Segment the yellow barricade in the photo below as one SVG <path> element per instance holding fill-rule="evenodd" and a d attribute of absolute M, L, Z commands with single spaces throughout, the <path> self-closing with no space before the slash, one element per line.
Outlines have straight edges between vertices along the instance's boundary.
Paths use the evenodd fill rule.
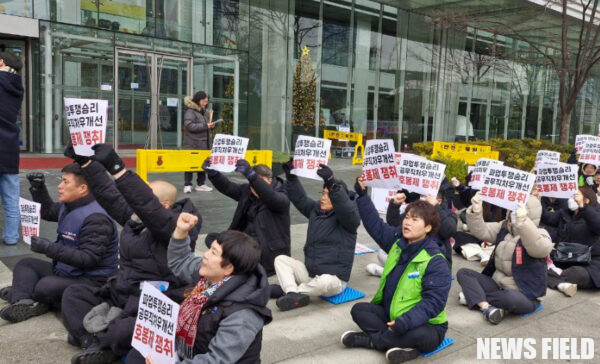
<path fill-rule="evenodd" d="M 210 156 L 211 150 L 160 150 L 138 149 L 136 153 L 136 163 L 137 173 L 143 180 L 147 182 L 148 173 L 180 172 L 193 171 L 202 171 L 201 166 L 205 159 Z M 259 164 L 264 164 L 272 168 L 272 156 L 273 152 L 270 150 L 247 150 L 244 158 L 253 166 Z"/>
<path fill-rule="evenodd" d="M 440 154 L 442 155 L 453 154 L 457 152 L 476 152 L 474 153 L 483 152 L 491 152 L 491 146 L 480 145 L 476 144 L 457 143 L 434 141 L 434 145 L 432 155 Z"/>
<path fill-rule="evenodd" d="M 364 147 L 362 143 L 363 135 L 360 133 L 348 132 L 344 132 L 332 130 L 324 130 L 324 139 L 337 140 L 345 140 L 353 142 L 357 142 L 356 143 L 352 160 L 352 165 L 358 164 L 362 164 L 364 159 Z M 331 159 L 331 153 L 330 156 Z"/>
<path fill-rule="evenodd" d="M 481 158 L 485 158 L 497 160 L 499 159 L 499 151 L 487 151 L 482 152 L 460 152 L 452 153 L 451 158 L 461 160 L 469 165 L 473 165 Z"/>

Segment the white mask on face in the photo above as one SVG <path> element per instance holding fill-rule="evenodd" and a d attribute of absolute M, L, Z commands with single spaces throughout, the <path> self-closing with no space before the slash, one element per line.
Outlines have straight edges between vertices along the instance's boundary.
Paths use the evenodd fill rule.
<path fill-rule="evenodd" d="M 576 201 L 572 198 L 572 197 L 568 199 L 568 208 L 572 211 L 574 211 L 578 209 L 579 207 Z"/>

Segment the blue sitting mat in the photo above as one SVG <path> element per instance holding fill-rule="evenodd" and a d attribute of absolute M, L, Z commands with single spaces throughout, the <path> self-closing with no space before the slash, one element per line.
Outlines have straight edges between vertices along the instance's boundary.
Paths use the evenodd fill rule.
<path fill-rule="evenodd" d="M 447 337 L 445 337 L 440 345 L 434 350 L 428 353 L 422 353 L 420 354 L 424 357 L 428 357 L 448 347 L 454 343 L 454 340 Z"/>
<path fill-rule="evenodd" d="M 455 280 L 455 276 L 453 275 L 451 275 L 451 281 L 454 281 Z"/>
<path fill-rule="evenodd" d="M 543 304 L 540 303 L 538 306 L 533 312 L 521 314 L 522 317 L 526 317 L 531 315 L 541 310 L 542 308 L 543 310 Z"/>
<path fill-rule="evenodd" d="M 342 292 L 336 295 L 327 297 L 319 296 L 320 298 L 329 302 L 336 305 L 342 303 L 359 299 L 365 296 L 366 294 L 362 292 L 347 286 Z"/>

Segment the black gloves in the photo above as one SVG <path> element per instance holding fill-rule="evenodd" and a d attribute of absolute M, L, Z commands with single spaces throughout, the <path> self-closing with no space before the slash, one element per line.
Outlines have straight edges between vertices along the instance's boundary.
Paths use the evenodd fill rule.
<path fill-rule="evenodd" d="M 43 174 L 41 173 L 30 173 L 26 175 L 26 177 L 29 181 L 32 189 L 36 190 L 41 188 L 44 187 L 45 183 L 45 178 Z"/>
<path fill-rule="evenodd" d="M 236 164 L 236 166 L 235 171 L 240 173 L 246 177 L 249 181 L 253 181 L 256 177 L 256 173 L 250 165 L 245 159 L 239 159 Z"/>
<path fill-rule="evenodd" d="M 211 158 L 209 155 L 204 161 L 201 167 L 207 175 L 212 176 L 218 173 L 217 172 L 217 171 L 210 169 L 211 165 Z"/>
<path fill-rule="evenodd" d="M 289 161 L 283 164 L 282 165 L 282 169 L 284 170 L 286 177 L 287 180 L 292 180 L 297 179 L 297 176 L 293 174 L 291 174 L 291 172 L 293 168 L 293 157 L 290 157 Z"/>
<path fill-rule="evenodd" d="M 34 236 L 32 237 L 31 238 L 31 245 L 30 247 L 31 251 L 43 254 L 46 254 L 51 243 L 52 244 L 53 243 L 48 240 L 40 237 L 36 237 Z"/>
<path fill-rule="evenodd" d="M 113 175 L 123 170 L 125 166 L 123 162 L 113 148 L 105 144 L 97 144 L 92 147 L 95 153 L 92 159 L 102 164 L 109 173 Z"/>
<path fill-rule="evenodd" d="M 63 154 L 65 157 L 73 159 L 74 161 L 80 165 L 83 165 L 87 163 L 91 158 L 92 157 L 82 156 L 76 154 L 71 141 L 69 140 Z"/>
<path fill-rule="evenodd" d="M 363 189 L 358 181 L 359 177 L 357 177 L 356 180 L 354 187 L 355 191 L 359 197 L 365 196 L 367 193 L 367 188 Z"/>
<path fill-rule="evenodd" d="M 322 178 L 324 182 L 324 186 L 330 191 L 331 191 L 334 184 L 335 183 L 333 175 L 333 171 L 327 166 L 324 164 L 319 164 L 320 168 L 320 169 L 317 170 L 317 175 Z"/>

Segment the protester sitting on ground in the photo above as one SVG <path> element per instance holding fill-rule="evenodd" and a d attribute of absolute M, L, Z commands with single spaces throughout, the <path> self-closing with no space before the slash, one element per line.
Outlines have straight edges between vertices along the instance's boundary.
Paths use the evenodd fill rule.
<path fill-rule="evenodd" d="M 580 187 L 587 186 L 591 188 L 596 193 L 598 189 L 598 184 L 596 184 L 596 174 L 598 169 L 595 165 L 591 164 L 582 164 L 579 175 L 578 184 Z"/>
<path fill-rule="evenodd" d="M 383 222 L 367 194 L 362 179 L 357 179 L 355 189 L 359 196 L 357 203 L 363 224 L 368 233 L 388 255 L 379 288 L 371 303 L 364 302 L 355 304 L 351 311 L 352 318 L 362 331 L 358 332 L 349 331 L 342 335 L 341 340 L 346 347 L 359 347 L 386 351 L 386 358 L 394 364 L 417 358 L 421 352 L 431 352 L 440 345 L 448 328 L 448 321 L 445 308 L 451 284 L 451 271 L 437 242 L 433 237 L 440 223 L 438 212 L 432 204 L 424 201 L 415 201 L 407 206 L 401 229 L 389 225 Z"/>
<path fill-rule="evenodd" d="M 47 221 L 58 222 L 57 239 L 53 242 L 47 239 L 35 236 L 31 238 L 31 250 L 51 258 L 53 262 L 32 258 L 24 258 L 17 263 L 13 272 L 12 286 L 1 288 L 0 297 L 12 303 L 3 308 L 0 315 L 3 319 L 12 322 L 19 322 L 44 313 L 51 308 L 59 310 L 62 296 L 66 288 L 74 284 L 84 284 L 90 287 L 98 287 L 105 283 L 108 277 L 115 274 L 118 268 L 118 231 L 116 225 L 98 203 L 90 192 L 89 186 L 82 174 L 81 168 L 76 164 L 69 164 L 62 169 L 61 183 L 57 187 L 59 202 L 53 202 L 45 185 L 45 179 L 43 173 L 33 173 L 26 175 L 31 185 L 30 191 L 34 201 L 41 203 L 41 218 Z"/>
<path fill-rule="evenodd" d="M 558 215 L 554 214 L 562 210 L 569 211 L 568 206 L 568 199 L 564 199 L 549 197 L 539 197 L 542 207 L 542 214 L 539 226 L 547 230 L 553 242 L 557 242 L 558 236 L 558 226 L 553 226 L 557 223 L 555 220 Z"/>
<path fill-rule="evenodd" d="M 177 188 L 166 181 L 154 181 L 148 184 L 134 173 L 125 169 L 125 165 L 111 146 L 100 144 L 93 147 L 95 153 L 91 161 L 86 157 L 75 155 L 72 146 L 67 147 L 65 154 L 80 163 L 85 177 L 95 197 L 113 219 L 123 226 L 119 243 L 119 269 L 115 278 L 108 281 L 104 286 L 99 288 L 82 285 L 73 285 L 66 290 L 62 300 L 62 321 L 69 334 L 68 339 L 71 344 L 81 346 L 84 350 L 73 357 L 72 364 L 95 363 L 109 363 L 129 352 L 136 319 L 140 292 L 140 283 L 144 281 L 163 281 L 167 287 L 166 295 L 178 302 L 183 299 L 183 291 L 186 283 L 172 273 L 167 264 L 167 248 L 180 212 L 186 212 L 201 216 L 190 199 L 177 200 Z M 111 306 L 110 312 L 120 312 L 115 319 L 101 318 L 93 321 L 93 308 L 101 304 Z M 200 226 L 200 222 L 190 231 L 190 243 L 193 250 Z M 101 321 L 104 325 L 88 325 L 94 321 Z M 108 170 L 114 177 L 114 183 L 107 174 Z"/>
<path fill-rule="evenodd" d="M 581 187 L 574 196 L 568 200 L 568 208 L 552 212 L 544 210 L 542 217 L 545 223 L 556 229 L 555 243 L 564 242 L 584 244 L 591 247 L 592 259 L 590 265 L 551 267 L 548 271 L 548 287 L 559 290 L 567 296 L 572 296 L 576 293 L 578 288 L 587 289 L 600 288 L 600 206 L 597 201 L 597 196 L 589 186 Z"/>
<path fill-rule="evenodd" d="M 274 263 L 275 257 L 279 255 L 290 255 L 290 202 L 282 179 L 278 177 L 273 178 L 271 169 L 267 166 L 262 164 L 251 167 L 247 161 L 243 159 L 238 160 L 235 171 L 240 172 L 250 183 L 238 184 L 232 182 L 218 171 L 210 169 L 210 157 L 204 161 L 202 168 L 206 171 L 210 181 L 218 191 L 238 202 L 229 229 L 245 232 L 259 242 L 261 249 L 261 264 L 266 270 L 269 276 L 275 274 Z M 214 239 L 215 233 L 209 233 L 205 240 L 208 247 Z"/>
<path fill-rule="evenodd" d="M 269 297 L 269 288 L 265 269 L 259 265 L 261 251 L 257 242 L 247 234 L 232 230 L 220 233 L 201 257 L 196 257 L 190 247 L 189 231 L 193 229 L 198 220 L 194 215 L 182 213 L 179 217 L 168 248 L 168 260 L 170 269 L 182 280 L 194 286 L 180 306 L 176 332 L 175 349 L 183 363 L 259 363 L 262 340 L 262 328 L 272 320 L 271 311 L 266 307 Z M 127 356 L 127 363 L 154 363 L 150 355 L 146 361 L 136 349 L 132 349 Z"/>
<path fill-rule="evenodd" d="M 457 273 L 457 279 L 463 291 L 459 295 L 459 301 L 470 309 L 480 308 L 486 320 L 493 324 L 501 323 L 505 311 L 517 314 L 524 314 L 534 312 L 540 304 L 539 299 L 546 294 L 547 269 L 546 258 L 552 249 L 552 242 L 547 232 L 543 229 L 538 228 L 541 211 L 541 204 L 537 198 L 530 196 L 526 205 L 521 204 L 516 212 L 510 212 L 505 221 L 497 223 L 484 221 L 482 213 L 482 203 L 481 196 L 478 192 L 472 199 L 472 204 L 467 211 L 467 219 L 470 232 L 476 237 L 482 240 L 495 242 L 495 249 L 482 273 L 466 268 L 460 269 Z"/>
<path fill-rule="evenodd" d="M 276 257 L 274 263 L 277 276 L 283 295 L 277 299 L 276 303 L 279 309 L 284 311 L 308 305 L 310 300 L 309 296 L 332 296 L 340 293 L 345 289 L 350 278 L 354 257 L 357 235 L 360 219 L 356 205 L 356 196 L 354 192 L 349 192 L 343 181 L 334 178 L 333 171 L 322 163 L 317 173 L 325 181 L 319 203 L 307 196 L 297 176 L 290 173 L 293 168 L 292 159 L 290 161 L 283 165 L 287 180 L 286 187 L 291 200 L 300 213 L 309 219 L 306 242 L 304 248 L 305 263 L 282 254 Z"/>

